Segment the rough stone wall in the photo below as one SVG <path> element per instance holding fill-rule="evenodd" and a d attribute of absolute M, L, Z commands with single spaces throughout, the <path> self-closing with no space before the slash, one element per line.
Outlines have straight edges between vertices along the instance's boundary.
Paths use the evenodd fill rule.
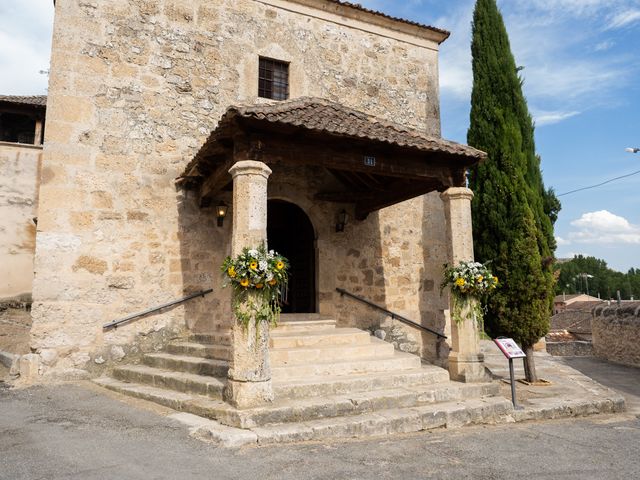
<path fill-rule="evenodd" d="M 30 314 L 31 300 L 30 296 L 25 296 L 16 300 L 8 301 L 0 301 L 0 352 L 8 352 L 12 354 L 26 354 L 30 352 L 29 347 L 29 333 L 31 326 L 31 318 Z"/>
<path fill-rule="evenodd" d="M 38 169 L 42 154 L 42 148 L 0 142 L 0 299 L 15 298 L 21 295 L 31 294 L 33 278 L 33 259 L 35 248 L 36 227 L 33 220 L 37 215 L 37 203 Z"/>
<path fill-rule="evenodd" d="M 335 316 L 339 325 L 386 332 L 385 339 L 401 350 L 417 354 L 434 361 L 446 359 L 447 354 L 433 336 L 394 320 L 379 311 L 338 293 L 335 288 L 342 288 L 423 325 L 443 332 L 445 327 L 444 309 L 448 308 L 446 296 L 440 296 L 439 285 L 443 265 L 446 261 L 447 251 L 443 207 L 437 192 L 392 206 L 372 214 L 363 222 L 350 221 L 341 233 L 334 232 L 338 212 L 345 208 L 353 220 L 354 214 L 349 205 L 340 205 L 314 200 L 314 194 L 331 180 L 330 175 L 317 168 L 297 169 L 275 165 L 269 181 L 269 198 L 289 201 L 301 207 L 309 217 L 316 231 L 318 303 L 319 313 Z"/>
<path fill-rule="evenodd" d="M 593 356 L 593 344 L 588 341 L 578 341 L 556 342 L 552 342 L 546 341 L 546 352 L 554 356 Z"/>
<path fill-rule="evenodd" d="M 598 357 L 617 363 L 640 367 L 640 302 L 626 302 L 622 307 L 606 306 L 594 308 L 594 315 L 592 321 L 592 338 L 594 354 Z"/>
<path fill-rule="evenodd" d="M 44 373 L 55 370 L 76 376 L 74 369 L 120 360 L 122 346 L 132 347 L 148 332 L 179 331 L 185 326 L 199 331 L 222 327 L 229 321 L 229 292 L 219 290 L 218 264 L 228 252 L 229 222 L 217 229 L 211 210 L 199 210 L 188 192 L 177 191 L 174 182 L 229 105 L 256 102 L 258 55 L 291 61 L 291 96 L 319 96 L 439 135 L 437 44 L 422 46 L 400 40 L 392 29 L 382 36 L 367 32 L 366 25 L 354 21 L 350 28 L 336 15 L 335 22 L 301 14 L 253 0 L 111 0 L 107 1 L 57 0 L 56 8 L 35 267 L 32 346 L 41 356 Z M 395 262 L 423 255 L 414 242 L 393 246 L 383 220 L 379 229 L 374 216 L 360 228 L 372 230 L 368 248 L 372 255 L 351 256 L 343 271 L 367 262 L 357 273 L 349 273 L 343 282 L 368 286 L 385 281 L 385 301 L 416 316 L 428 311 L 425 321 L 438 323 L 436 304 L 421 310 L 417 297 L 402 305 L 400 298 L 418 276 L 417 270 L 403 280 L 382 280 L 382 268 L 394 273 Z M 215 294 L 115 330 L 103 332 L 102 323 L 213 285 Z M 419 227 L 424 206 L 433 200 L 413 200 L 391 216 L 399 231 L 415 228 L 399 223 L 410 217 Z M 336 296 L 320 278 L 320 300 L 328 304 Z M 415 268 L 430 263 L 421 257 Z"/>

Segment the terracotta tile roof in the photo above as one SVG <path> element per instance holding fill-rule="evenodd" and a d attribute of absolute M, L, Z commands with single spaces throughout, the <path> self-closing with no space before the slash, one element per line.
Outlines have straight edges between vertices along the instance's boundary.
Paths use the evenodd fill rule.
<path fill-rule="evenodd" d="M 546 335 L 546 340 L 550 342 L 569 342 L 578 340 L 578 338 L 573 334 L 566 331 L 556 331 L 550 332 Z"/>
<path fill-rule="evenodd" d="M 31 96 L 26 96 L 4 95 L 0 95 L 0 102 L 8 103 L 41 107 L 45 107 L 47 100 L 47 95 Z"/>
<path fill-rule="evenodd" d="M 276 124 L 289 125 L 342 137 L 366 139 L 414 149 L 424 152 L 435 152 L 482 160 L 486 157 L 485 153 L 477 149 L 440 138 L 428 136 L 420 131 L 391 122 L 381 120 L 367 114 L 337 103 L 318 98 L 304 97 L 297 99 L 275 103 L 230 107 L 224 115 L 220 123 L 224 124 L 238 117 L 249 118 Z"/>
<path fill-rule="evenodd" d="M 366 8 L 359 4 L 338 0 L 328 0 L 328 2 L 343 6 L 349 7 L 358 10 L 384 18 L 395 21 L 431 30 L 442 34 L 444 37 L 442 41 L 446 40 L 450 35 L 449 31 L 406 19 L 392 16 L 379 11 Z"/>
<path fill-rule="evenodd" d="M 579 301 L 566 305 L 565 308 L 567 310 L 577 310 L 591 312 L 593 308 L 600 305 L 605 302 L 602 300 L 598 300 L 596 301 Z"/>

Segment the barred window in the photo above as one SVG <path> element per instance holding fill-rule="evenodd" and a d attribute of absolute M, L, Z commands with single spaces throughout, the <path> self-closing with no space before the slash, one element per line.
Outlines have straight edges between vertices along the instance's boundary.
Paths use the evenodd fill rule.
<path fill-rule="evenodd" d="M 268 58 L 260 57 L 259 62 L 259 96 L 265 98 L 280 100 L 286 100 L 289 96 L 289 63 Z"/>

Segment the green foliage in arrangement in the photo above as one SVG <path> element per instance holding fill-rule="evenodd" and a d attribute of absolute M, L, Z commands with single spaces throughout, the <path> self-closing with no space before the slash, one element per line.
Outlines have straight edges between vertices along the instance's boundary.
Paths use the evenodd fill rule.
<path fill-rule="evenodd" d="M 281 310 L 280 305 L 280 298 L 287 285 L 289 264 L 286 258 L 271 250 L 267 251 L 266 246 L 262 245 L 256 249 L 244 248 L 241 254 L 235 258 L 227 257 L 220 268 L 224 278 L 224 286 L 231 286 L 233 290 L 233 310 L 236 317 L 246 328 L 252 319 L 257 323 L 264 321 L 276 324 Z"/>
<path fill-rule="evenodd" d="M 467 307 L 471 308 L 476 321 L 481 324 L 483 319 L 483 303 L 485 303 L 490 293 L 498 287 L 498 278 L 492 274 L 488 267 L 478 262 L 462 262 L 457 266 L 453 267 L 448 265 L 444 265 L 444 277 L 441 286 L 441 292 L 444 288 L 449 287 L 453 302 L 452 317 L 458 324 L 463 321 L 463 309 Z"/>

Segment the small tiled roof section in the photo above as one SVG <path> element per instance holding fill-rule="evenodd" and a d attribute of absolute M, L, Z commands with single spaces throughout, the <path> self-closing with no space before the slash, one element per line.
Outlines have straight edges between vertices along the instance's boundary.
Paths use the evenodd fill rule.
<path fill-rule="evenodd" d="M 569 294 L 567 295 L 557 295 L 554 299 L 554 303 L 561 303 L 568 300 L 575 298 L 581 295 L 582 294 Z"/>
<path fill-rule="evenodd" d="M 391 20 L 431 30 L 439 33 L 443 35 L 443 41 L 447 39 L 450 35 L 449 31 L 428 25 L 413 21 L 402 18 L 392 16 L 379 11 L 366 8 L 359 4 L 338 0 L 327 0 L 331 3 L 348 7 Z"/>
<path fill-rule="evenodd" d="M 3 95 L 0 95 L 0 102 L 7 103 L 32 106 L 42 107 L 46 107 L 47 99 L 47 95 L 29 96 Z"/>
<path fill-rule="evenodd" d="M 352 109 L 341 104 L 318 98 L 304 97 L 298 99 L 274 103 L 245 106 L 231 106 L 220 121 L 224 123 L 238 117 L 249 118 L 276 124 L 289 125 L 338 136 L 366 139 L 419 150 L 425 152 L 435 152 L 482 160 L 486 157 L 485 153 L 477 149 L 440 138 L 428 136 L 420 131 L 391 122 L 381 120 L 365 113 Z"/>

